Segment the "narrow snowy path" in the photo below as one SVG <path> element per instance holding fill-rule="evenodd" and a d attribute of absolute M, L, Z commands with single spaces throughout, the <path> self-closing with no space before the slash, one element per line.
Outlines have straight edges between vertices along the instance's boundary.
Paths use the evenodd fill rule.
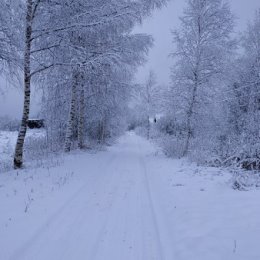
<path fill-rule="evenodd" d="M 129 132 L 120 139 L 118 143 L 102 153 L 93 155 L 85 154 L 75 155 L 65 162 L 65 166 L 58 166 L 57 170 L 67 170 L 75 172 L 76 181 L 70 180 L 66 187 L 50 196 L 46 194 L 31 206 L 28 212 L 4 227 L 0 225 L 0 259 L 27 260 L 57 260 L 61 259 L 112 260 L 185 260 L 195 259 L 202 260 L 240 259 L 255 260 L 260 259 L 260 252 L 257 246 L 260 240 L 260 233 L 259 208 L 258 204 L 249 201 L 254 195 L 250 193 L 242 195 L 231 190 L 227 186 L 225 178 L 215 170 L 208 176 L 201 173 L 191 165 L 183 165 L 183 161 L 176 161 L 167 159 L 162 156 L 156 156 L 154 148 L 146 140 Z M 243 236 L 252 236 L 255 240 L 249 244 Z M 250 207 L 248 212 L 241 213 L 240 206 Z M 251 214 L 251 226 L 244 220 Z M 242 196 L 248 196 L 246 200 L 241 200 Z M 240 199 L 240 205 L 236 202 Z M 220 221 L 216 220 L 217 215 Z M 50 171 L 55 172 L 55 168 Z"/>

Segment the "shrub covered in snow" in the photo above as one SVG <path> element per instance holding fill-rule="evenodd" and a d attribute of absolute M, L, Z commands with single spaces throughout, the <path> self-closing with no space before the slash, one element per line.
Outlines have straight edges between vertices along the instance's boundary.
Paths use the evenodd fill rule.
<path fill-rule="evenodd" d="M 0 117 L 0 130 L 5 131 L 18 131 L 19 129 L 20 124 L 20 120 L 16 119 L 13 119 L 7 116 L 2 116 L 4 117 Z"/>

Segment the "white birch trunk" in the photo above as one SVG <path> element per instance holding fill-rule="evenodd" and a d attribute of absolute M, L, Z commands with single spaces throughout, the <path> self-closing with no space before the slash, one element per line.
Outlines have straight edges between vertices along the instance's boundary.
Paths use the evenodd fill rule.
<path fill-rule="evenodd" d="M 85 134 L 84 136 L 85 118 L 85 97 L 84 84 L 82 83 L 81 82 L 80 87 L 81 87 L 79 101 L 79 114 L 78 131 L 78 147 L 81 149 L 85 148 L 84 147 L 84 140 Z"/>
<path fill-rule="evenodd" d="M 106 119 L 104 118 L 102 121 L 102 130 L 101 139 L 101 143 L 104 144 L 105 138 L 106 123 Z"/>
<path fill-rule="evenodd" d="M 65 149 L 64 147 L 65 152 L 70 152 L 71 148 L 72 141 L 73 135 L 73 128 L 75 119 L 76 111 L 76 105 L 77 87 L 77 83 L 78 85 L 77 78 L 79 76 L 75 75 L 74 76 L 74 81 L 72 85 L 71 101 L 70 108 L 69 116 L 67 126 L 65 140 Z"/>
<path fill-rule="evenodd" d="M 149 141 L 150 137 L 150 118 L 148 115 L 147 120 L 147 138 Z"/>
<path fill-rule="evenodd" d="M 26 37 L 24 57 L 24 95 L 23 114 L 21 123 L 16 144 L 14 158 L 14 168 L 21 168 L 23 163 L 23 151 L 24 143 L 26 135 L 27 127 L 27 123 L 29 116 L 30 109 L 31 75 L 30 56 L 31 50 L 32 25 L 33 13 L 33 4 L 32 0 L 27 0 L 27 4 L 26 27 Z"/>
<path fill-rule="evenodd" d="M 191 122 L 194 112 L 194 108 L 197 96 L 198 80 L 196 75 L 195 78 L 195 84 L 193 88 L 192 96 L 192 100 L 188 111 L 187 126 L 187 136 L 184 148 L 183 155 L 184 156 L 186 156 L 188 153 L 190 146 L 190 140 L 192 136 L 192 127 Z"/>

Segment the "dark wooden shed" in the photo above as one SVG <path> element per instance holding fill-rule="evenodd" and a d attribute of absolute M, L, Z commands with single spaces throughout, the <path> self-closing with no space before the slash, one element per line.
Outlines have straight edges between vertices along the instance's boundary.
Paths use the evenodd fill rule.
<path fill-rule="evenodd" d="M 43 128 L 44 126 L 44 120 L 42 119 L 29 119 L 27 122 L 27 126 L 31 129 L 36 129 Z"/>

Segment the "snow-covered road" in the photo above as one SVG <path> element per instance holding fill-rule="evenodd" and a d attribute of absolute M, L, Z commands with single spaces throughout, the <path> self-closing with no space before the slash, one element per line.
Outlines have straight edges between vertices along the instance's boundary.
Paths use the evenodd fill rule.
<path fill-rule="evenodd" d="M 0 176 L 0 259 L 29 260 L 83 259 L 88 260 L 205 260 L 260 260 L 260 254 L 260 214 L 259 191 L 241 192 L 232 190 L 227 183 L 229 176 L 216 169 L 200 168 L 181 160 L 172 160 L 160 155 L 150 143 L 132 133 L 128 133 L 107 151 L 96 154 L 74 154 L 66 158 L 63 164 L 49 170 L 46 176 L 46 169 L 25 171 L 16 176 L 14 172 L 7 176 Z M 67 178 L 54 178 L 55 175 L 62 176 L 66 173 Z"/>

